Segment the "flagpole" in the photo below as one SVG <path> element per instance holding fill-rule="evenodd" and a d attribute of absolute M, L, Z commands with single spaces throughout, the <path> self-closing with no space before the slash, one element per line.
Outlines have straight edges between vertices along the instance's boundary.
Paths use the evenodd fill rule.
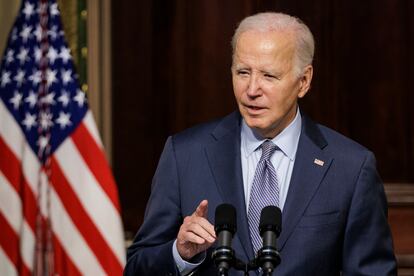
<path fill-rule="evenodd" d="M 51 144 L 50 146 L 51 135 L 50 126 L 46 124 L 39 124 L 38 129 L 39 140 L 40 142 L 37 155 L 42 164 L 39 169 L 37 202 L 38 208 L 36 231 L 35 274 L 39 276 L 48 275 L 54 275 L 54 251 L 52 237 L 51 208 L 51 197 L 50 193 L 51 189 L 50 177 L 51 172 L 50 165 L 50 158 Z M 48 101 L 45 100 L 48 93 L 48 81 L 47 79 L 48 59 L 47 55 L 49 50 L 48 31 L 48 23 L 49 19 L 48 14 L 49 0 L 40 0 L 40 7 L 41 43 L 40 41 L 41 54 L 40 65 L 41 79 L 38 96 L 38 116 L 39 120 L 43 117 L 50 113 L 50 107 Z M 45 219 L 43 220 L 41 207 L 44 200 L 46 200 L 46 210 Z M 43 170 L 47 176 L 44 180 L 41 176 Z M 44 188 L 46 188 L 46 195 L 43 194 Z M 46 198 L 42 199 L 44 195 Z"/>

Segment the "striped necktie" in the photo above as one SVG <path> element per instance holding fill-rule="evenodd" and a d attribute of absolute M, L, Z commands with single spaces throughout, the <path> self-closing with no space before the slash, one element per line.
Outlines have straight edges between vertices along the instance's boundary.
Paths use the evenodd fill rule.
<path fill-rule="evenodd" d="M 262 242 L 259 231 L 259 225 L 261 210 L 268 205 L 279 206 L 279 189 L 276 171 L 270 160 L 271 157 L 278 147 L 270 140 L 267 140 L 261 144 L 262 151 L 262 155 L 257 165 L 251 190 L 248 212 L 248 216 L 250 235 L 254 250 L 256 252 L 261 248 Z"/>

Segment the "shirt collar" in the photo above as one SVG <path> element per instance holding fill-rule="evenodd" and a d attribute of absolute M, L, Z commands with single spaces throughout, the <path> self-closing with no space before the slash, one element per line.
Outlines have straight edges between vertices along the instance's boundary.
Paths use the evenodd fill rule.
<path fill-rule="evenodd" d="M 294 119 L 282 132 L 272 139 L 272 141 L 287 157 L 293 161 L 295 157 L 299 140 L 301 129 L 302 121 L 299 108 L 298 108 Z M 242 122 L 241 133 L 241 138 L 243 147 L 247 156 L 248 156 L 258 149 L 262 143 L 266 140 L 258 135 L 254 130 L 247 126 L 243 118 Z"/>

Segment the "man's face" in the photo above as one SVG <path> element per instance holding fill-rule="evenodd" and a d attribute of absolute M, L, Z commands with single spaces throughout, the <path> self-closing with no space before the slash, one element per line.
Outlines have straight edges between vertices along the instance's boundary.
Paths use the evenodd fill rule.
<path fill-rule="evenodd" d="M 284 32 L 264 32 L 248 31 L 241 34 L 238 39 L 233 57 L 232 74 L 234 92 L 239 108 L 240 112 L 248 126 L 258 131 L 259 134 L 266 138 L 273 138 L 283 130 L 294 118 L 296 114 L 297 104 L 297 99 L 303 97 L 309 89 L 312 76 L 312 66 L 310 65 L 304 68 L 303 74 L 299 76 L 295 75 L 294 67 L 295 47 L 292 34 Z"/>

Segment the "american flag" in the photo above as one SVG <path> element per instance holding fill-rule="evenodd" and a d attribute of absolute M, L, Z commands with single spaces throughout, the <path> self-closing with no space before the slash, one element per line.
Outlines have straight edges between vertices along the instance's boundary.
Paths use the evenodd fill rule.
<path fill-rule="evenodd" d="M 0 67 L 0 275 L 121 275 L 125 260 L 123 233 L 116 185 L 104 155 L 102 144 L 84 93 L 80 90 L 79 81 L 74 69 L 71 53 L 65 41 L 57 1 L 35 0 L 24 0 L 9 39 Z"/>

